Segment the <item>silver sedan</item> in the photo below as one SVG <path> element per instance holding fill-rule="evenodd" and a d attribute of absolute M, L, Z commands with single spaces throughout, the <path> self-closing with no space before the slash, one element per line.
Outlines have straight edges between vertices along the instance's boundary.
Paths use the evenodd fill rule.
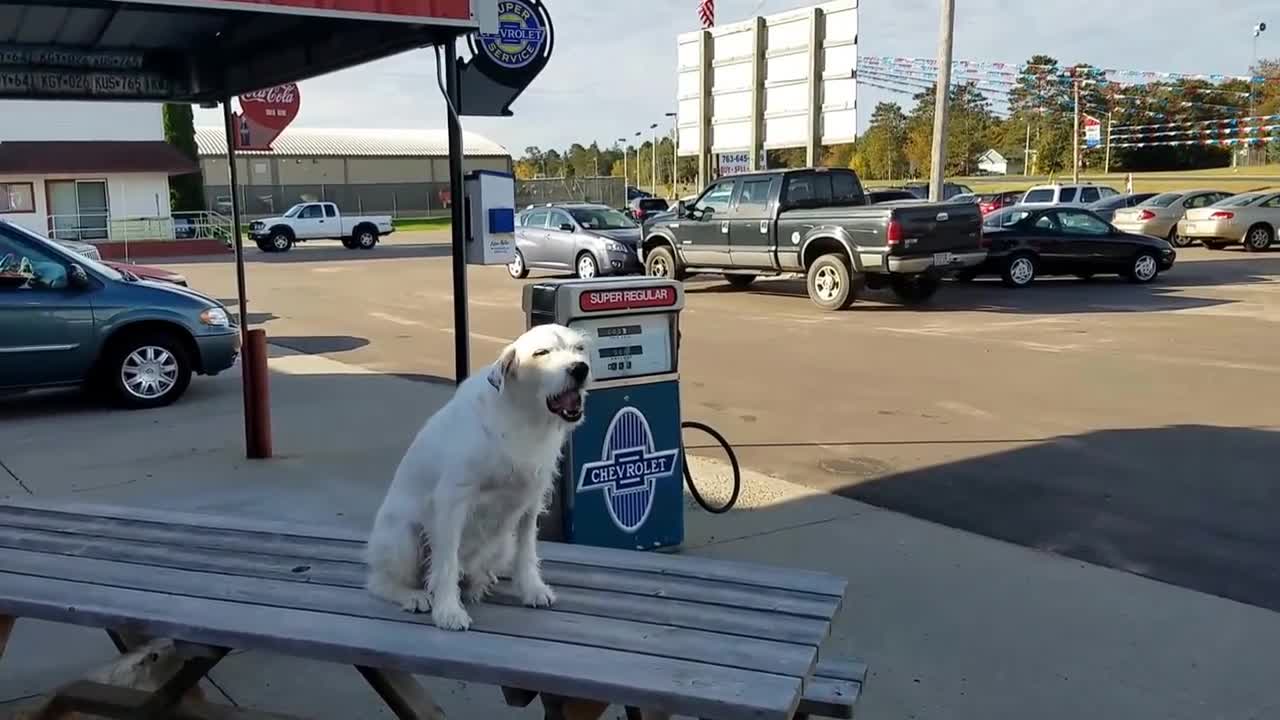
<path fill-rule="evenodd" d="M 1231 196 L 1228 192 L 1211 189 L 1198 189 L 1160 193 L 1130 208 L 1116 210 L 1111 223 L 1118 229 L 1127 232 L 1163 237 L 1176 246 L 1183 247 L 1190 245 L 1194 239 L 1177 233 L 1177 225 L 1190 209 L 1206 207 Z"/>
<path fill-rule="evenodd" d="M 516 230 L 516 255 L 508 267 L 509 274 L 518 279 L 526 277 L 531 269 L 571 272 L 583 279 L 602 275 L 639 273 L 642 268 L 637 252 L 641 234 L 641 227 L 621 212 L 603 205 L 583 203 L 552 203 L 545 205 L 528 207 L 518 218 Z"/>

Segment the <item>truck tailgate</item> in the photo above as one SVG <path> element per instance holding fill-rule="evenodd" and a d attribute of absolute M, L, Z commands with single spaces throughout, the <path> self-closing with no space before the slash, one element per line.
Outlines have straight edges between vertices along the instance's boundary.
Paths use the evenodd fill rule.
<path fill-rule="evenodd" d="M 932 203 L 921 205 L 906 204 L 892 208 L 891 220 L 897 221 L 901 227 L 902 242 L 892 248 L 891 255 L 917 255 L 947 252 L 975 251 L 981 247 L 981 227 L 982 217 L 977 204 L 951 204 Z"/>

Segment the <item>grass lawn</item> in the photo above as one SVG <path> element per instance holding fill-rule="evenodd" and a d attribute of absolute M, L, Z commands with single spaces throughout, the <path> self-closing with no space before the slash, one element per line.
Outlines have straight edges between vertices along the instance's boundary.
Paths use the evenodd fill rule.
<path fill-rule="evenodd" d="M 398 218 L 393 221 L 395 228 L 400 231 L 448 230 L 451 226 L 451 218 L 446 216 L 444 217 L 420 218 Z"/>
<path fill-rule="evenodd" d="M 1256 189 L 1280 187 L 1280 165 L 1259 166 L 1232 168 L 1219 168 L 1193 171 L 1133 173 L 1134 192 L 1158 192 L 1182 189 L 1209 188 L 1238 193 Z M 971 187 L 976 192 L 993 192 L 1011 190 L 1024 190 L 1033 185 L 1054 182 L 1071 182 L 1070 173 L 1053 177 L 989 176 L 952 179 Z M 1081 181 L 1107 185 L 1122 191 L 1126 181 L 1126 173 L 1094 174 L 1081 174 Z"/>

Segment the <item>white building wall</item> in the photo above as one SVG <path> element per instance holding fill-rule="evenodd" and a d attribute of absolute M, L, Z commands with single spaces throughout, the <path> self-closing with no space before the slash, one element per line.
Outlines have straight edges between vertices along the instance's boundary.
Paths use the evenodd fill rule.
<path fill-rule="evenodd" d="M 111 218 L 113 222 L 131 218 L 170 218 L 170 212 L 168 175 L 161 173 L 124 173 L 111 175 L 92 174 L 76 175 L 0 175 L 0 183 L 32 183 L 35 213 L 3 213 L 1 217 L 41 234 L 47 235 L 49 231 L 49 206 L 46 189 L 46 181 L 69 180 L 103 180 L 107 182 L 108 205 Z"/>
<path fill-rule="evenodd" d="M 164 139 L 162 105 L 150 103 L 78 102 L 72 101 L 0 101 L 0 141 L 155 141 Z"/>
<path fill-rule="evenodd" d="M 11 212 L 0 214 L 0 218 L 7 220 L 41 234 L 47 233 L 46 209 L 47 205 L 43 176 L 35 175 L 0 175 L 0 183 L 28 183 L 32 185 L 34 201 L 34 213 L 19 213 Z"/>

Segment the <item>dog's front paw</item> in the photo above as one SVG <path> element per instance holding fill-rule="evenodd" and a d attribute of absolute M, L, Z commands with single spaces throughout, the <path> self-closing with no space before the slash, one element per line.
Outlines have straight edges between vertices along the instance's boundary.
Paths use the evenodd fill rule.
<path fill-rule="evenodd" d="M 431 611 L 433 623 L 440 629 L 460 631 L 469 629 L 472 621 L 470 616 L 457 599 L 451 601 L 438 603 L 433 606 Z"/>
<path fill-rule="evenodd" d="M 543 581 L 539 578 L 534 578 L 520 585 L 517 589 L 522 603 L 527 606 L 534 607 L 549 607 L 556 601 L 556 596 L 553 590 Z"/>
<path fill-rule="evenodd" d="M 401 607 L 406 611 L 415 613 L 424 612 L 429 612 L 431 609 L 431 602 L 430 595 L 426 590 L 406 591 L 400 601 Z"/>

